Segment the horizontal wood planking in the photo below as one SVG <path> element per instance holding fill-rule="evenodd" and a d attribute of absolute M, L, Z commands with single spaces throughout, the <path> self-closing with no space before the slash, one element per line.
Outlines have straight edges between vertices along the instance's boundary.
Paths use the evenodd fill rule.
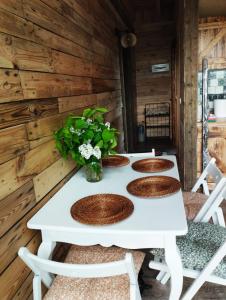
<path fill-rule="evenodd" d="M 84 58 L 88 60 L 91 60 L 94 54 L 90 51 L 93 49 L 86 49 L 82 47 L 74 42 L 69 40 L 62 36 L 60 36 L 41 27 L 37 25 L 34 25 L 34 38 L 35 42 L 45 46 L 51 47 L 50 48 L 58 50 L 68 54 L 75 55 L 73 56 Z"/>
<path fill-rule="evenodd" d="M 50 165 L 54 163 L 60 156 L 58 151 L 56 148 L 55 143 L 56 142 L 51 140 L 35 148 L 24 154 L 19 156 L 17 159 L 17 177 L 20 178 L 32 178 L 43 171 L 45 169 Z"/>
<path fill-rule="evenodd" d="M 121 103 L 121 92 L 118 47 L 118 38 L 115 33 L 115 28 L 126 30 L 126 27 L 114 9 L 105 1 L 96 1 L 88 0 L 86 4 L 79 0 L 31 0 L 3 0 L 0 4 L 0 42 L 2 46 L 0 52 L 0 161 L 1 165 L 0 172 L 0 222 L 1 226 L 0 233 L 0 259 L 4 261 L 0 269 L 1 273 L 0 283 L 3 287 L 0 292 L 0 299 L 26 299 L 32 297 L 30 286 L 31 273 L 17 257 L 17 252 L 19 247 L 27 244 L 34 239 L 36 232 L 27 228 L 27 222 L 56 192 L 77 170 L 74 162 L 61 160 L 55 148 L 53 132 L 63 125 L 64 120 L 69 113 L 80 114 L 84 108 L 92 106 L 105 106 L 110 110 L 106 118 L 122 132 Z M 122 135 L 119 143 L 123 143 Z"/>
<path fill-rule="evenodd" d="M 36 231 L 27 228 L 27 223 L 30 218 L 44 205 L 45 205 L 52 196 L 66 183 L 71 176 L 72 176 L 73 172 L 69 172 L 64 176 L 63 180 L 59 181 L 45 196 L 42 200 L 37 203 L 35 207 L 26 214 L 25 214 L 23 218 L 11 228 L 11 230 L 6 233 L 0 240 L 0 258 L 3 263 L 1 264 L 0 269 L 0 273 L 5 270 L 11 261 L 16 257 L 18 249 L 22 246 L 27 244 L 32 237 L 36 234 Z M 10 247 L 10 252 L 9 250 Z"/>
<path fill-rule="evenodd" d="M 29 145 L 27 139 L 27 134 L 25 125 L 20 125 L 18 126 L 12 127 L 0 130 L 0 164 L 9 160 L 28 151 L 29 149 Z"/>
<path fill-rule="evenodd" d="M 118 90 L 121 88 L 120 81 L 118 80 L 112 80 L 102 79 L 92 78 L 93 90 L 94 93 L 99 93 L 107 91 L 111 91 Z"/>
<path fill-rule="evenodd" d="M 6 232 L 22 217 L 34 206 L 36 205 L 36 203 L 32 180 L 27 183 L 0 201 L 0 236 L 1 236 Z"/>
<path fill-rule="evenodd" d="M 4 10 L 8 11 L 14 14 L 22 17 L 24 16 L 23 11 L 22 4 L 22 0 L 1 0 L 0 3 L 0 8 Z"/>
<path fill-rule="evenodd" d="M 57 114 L 59 115 L 56 115 L 45 118 L 38 119 L 37 121 L 30 122 L 26 125 L 27 129 L 28 136 L 28 140 L 34 140 L 49 136 L 53 136 L 53 133 L 63 125 L 63 121 L 66 115 L 62 114 L 63 115 Z"/>
<path fill-rule="evenodd" d="M 42 99 L 19 102 L 5 103 L 0 104 L 0 128 L 10 127 L 16 125 L 24 123 L 40 118 L 46 117 L 52 115 L 58 114 L 58 100 L 56 97 L 51 99 Z"/>
<path fill-rule="evenodd" d="M 47 72 L 53 72 L 54 70 L 52 63 L 52 57 L 51 50 L 48 48 L 40 45 L 36 43 L 19 38 L 13 37 L 9 35 L 4 34 L 0 34 L 0 41 L 1 45 L 0 54 L 0 67 L 5 68 L 14 68 L 22 70 L 31 70 Z"/>
<path fill-rule="evenodd" d="M 69 173 L 73 170 L 76 166 L 75 162 L 61 158 L 53 164 L 38 175 L 33 179 L 36 197 L 37 201 L 38 201 L 44 197 L 55 185 L 59 182 Z"/>
<path fill-rule="evenodd" d="M 20 180 L 17 176 L 17 158 L 15 158 L 5 163 L 1 164 L 0 171 L 0 182 L 1 186 L 0 193 L 0 199 L 2 199 L 9 195 L 9 194 L 13 192 L 26 183 L 29 180 L 26 178 L 20 178 Z"/>
<path fill-rule="evenodd" d="M 33 40 L 34 38 L 33 33 L 34 27 L 33 23 L 30 22 L 26 20 L 11 13 L 0 8 L 0 12 L 1 16 L 0 21 L 0 32 L 6 33 L 11 35 L 14 36 L 29 40 Z"/>
<path fill-rule="evenodd" d="M 17 70 L 0 69 L 0 103 L 10 102 L 12 101 L 16 101 L 24 99 L 23 93 L 20 80 L 19 73 Z"/>
<path fill-rule="evenodd" d="M 42 144 L 47 142 L 53 140 L 53 136 L 49 135 L 50 136 L 40 138 L 35 140 L 30 140 L 29 143 L 30 149 L 33 149 L 41 145 Z"/>
<path fill-rule="evenodd" d="M 95 94 L 90 94 L 92 95 L 73 96 L 69 97 L 59 97 L 58 100 L 59 108 L 59 112 L 61 113 L 81 108 L 88 106 L 92 106 L 96 104 L 97 104 L 97 98 Z"/>
<path fill-rule="evenodd" d="M 28 266 L 24 264 L 24 262 L 18 257 L 17 256 L 14 260 L 5 271 L 4 273 L 0 275 L 0 287 L 1 285 L 0 294 L 0 298 L 5 300 L 6 299 L 12 299 L 12 298 L 23 283 L 24 281 L 30 273 L 30 270 Z M 40 244 L 41 240 L 41 236 L 40 234 L 36 234 L 30 241 L 27 245 L 28 248 L 31 252 L 36 253 Z"/>
<path fill-rule="evenodd" d="M 30 21 L 46 29 L 75 42 L 75 41 L 81 46 L 85 48 L 89 49 L 91 42 L 91 35 L 88 34 L 75 24 L 68 19 L 65 18 L 57 12 L 42 2 L 37 0 L 29 1 L 31 0 L 24 0 L 24 13 L 26 18 Z"/>
<path fill-rule="evenodd" d="M 57 51 L 53 51 L 52 55 L 53 59 L 53 64 L 55 72 L 55 73 L 71 75 L 91 77 L 92 73 L 92 65 L 91 61 L 90 61 L 75 57 L 71 55 L 65 54 L 61 52 Z"/>
<path fill-rule="evenodd" d="M 69 96 L 76 95 L 91 93 L 92 89 L 92 83 L 90 78 L 84 77 L 78 77 L 66 75 L 58 74 L 41 73 L 21 71 L 20 73 L 21 83 L 23 89 L 24 97 L 27 99 L 31 99 L 51 97 Z"/>
<path fill-rule="evenodd" d="M 93 29 L 91 25 L 74 10 L 73 9 L 72 10 L 70 5 L 65 2 L 67 1 L 61 2 L 57 0 L 51 0 L 51 2 L 47 0 L 42 0 L 42 2 L 43 2 L 55 10 L 66 18 L 70 20 L 82 29 L 91 35 L 93 34 Z"/>

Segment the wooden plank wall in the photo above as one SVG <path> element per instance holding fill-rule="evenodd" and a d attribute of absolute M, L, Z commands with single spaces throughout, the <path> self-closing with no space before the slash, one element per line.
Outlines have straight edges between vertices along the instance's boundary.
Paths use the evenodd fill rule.
<path fill-rule="evenodd" d="M 61 126 L 65 117 L 71 112 L 80 113 L 84 107 L 96 105 L 109 108 L 108 119 L 122 132 L 120 76 L 118 53 L 118 43 L 114 28 L 124 29 L 124 24 L 108 0 L 88 0 L 84 1 L 76 0 L 2 0 L 0 4 L 0 165 L 0 273 L 0 299 L 29 299 L 32 291 L 30 271 L 17 256 L 18 247 L 26 245 L 35 253 L 40 243 L 40 235 L 35 231 L 27 229 L 26 223 L 70 177 L 76 171 L 75 164 L 71 161 L 66 161 L 61 158 L 55 148 L 52 132 Z M 123 144 L 123 133 L 120 147 L 122 152 Z"/>
<path fill-rule="evenodd" d="M 184 3 L 180 4 L 182 23 L 183 41 L 180 46 L 180 51 L 182 59 L 181 62 L 181 76 L 180 80 L 181 82 L 180 87 L 181 91 L 180 122 L 180 136 L 179 151 L 180 173 L 184 190 L 191 190 L 196 180 L 197 174 L 197 129 L 196 125 L 197 117 L 197 84 L 198 62 L 198 0 L 184 0 Z"/>
<path fill-rule="evenodd" d="M 138 123 L 144 121 L 144 107 L 146 103 L 154 102 L 171 101 L 171 88 L 172 90 L 171 81 L 172 81 L 171 72 L 159 73 L 151 73 L 151 64 L 167 63 L 171 64 L 172 52 L 172 44 L 176 37 L 175 18 L 174 13 L 175 5 L 174 1 L 159 0 L 155 1 L 137 1 L 136 3 L 136 13 L 135 30 L 137 35 L 136 56 L 136 75 L 137 97 L 137 119 Z"/>
<path fill-rule="evenodd" d="M 210 69 L 221 69 L 226 68 L 226 17 L 208 17 L 204 18 L 200 18 L 199 21 L 199 69 L 201 72 L 202 66 L 202 58 L 207 56 L 208 60 L 208 64 Z"/>

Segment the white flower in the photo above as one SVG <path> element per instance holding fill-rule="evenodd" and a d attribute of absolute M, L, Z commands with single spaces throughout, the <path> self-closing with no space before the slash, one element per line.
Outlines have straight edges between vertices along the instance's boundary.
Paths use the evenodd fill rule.
<path fill-rule="evenodd" d="M 83 145 L 79 146 L 79 152 L 82 154 L 80 155 L 86 159 L 89 159 L 91 155 L 92 157 L 93 153 L 93 149 L 94 150 L 91 144 L 81 144 Z"/>
<path fill-rule="evenodd" d="M 75 133 L 75 131 L 74 127 L 71 126 L 70 129 L 69 129 L 71 133 Z"/>
<path fill-rule="evenodd" d="M 105 125 L 109 130 L 110 128 L 110 122 L 106 122 Z"/>
<path fill-rule="evenodd" d="M 79 137 L 82 133 L 81 132 L 81 130 L 77 129 L 76 128 L 75 132 Z"/>
<path fill-rule="evenodd" d="M 93 155 L 98 159 L 102 158 L 101 157 L 101 151 L 99 147 L 97 146 L 95 146 L 93 150 Z"/>
<path fill-rule="evenodd" d="M 92 119 L 89 119 L 89 117 L 86 121 L 89 126 L 92 122 Z"/>

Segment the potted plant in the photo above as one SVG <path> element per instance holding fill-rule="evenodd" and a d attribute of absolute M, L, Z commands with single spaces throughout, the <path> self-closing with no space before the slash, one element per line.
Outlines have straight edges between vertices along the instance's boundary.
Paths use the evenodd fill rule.
<path fill-rule="evenodd" d="M 109 155 L 115 154 L 114 148 L 117 146 L 117 135 L 118 133 L 116 129 L 111 127 L 109 122 L 104 123 L 104 114 L 109 111 L 105 108 L 88 108 L 83 111 L 82 116 L 69 115 L 67 118 L 63 127 L 56 131 L 54 135 L 56 143 L 56 147 L 64 158 L 71 156 L 73 160 L 75 160 L 78 166 L 84 166 L 87 180 L 91 182 L 101 181 L 103 172 L 101 159 Z"/>

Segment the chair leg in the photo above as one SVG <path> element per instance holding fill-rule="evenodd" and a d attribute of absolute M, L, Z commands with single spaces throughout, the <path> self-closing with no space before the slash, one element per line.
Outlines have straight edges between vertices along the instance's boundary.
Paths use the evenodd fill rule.
<path fill-rule="evenodd" d="M 160 279 L 161 284 L 165 285 L 170 278 L 170 274 L 169 273 L 165 273 L 161 280 Z"/>
<path fill-rule="evenodd" d="M 218 250 L 213 257 L 202 271 L 198 277 L 194 280 L 192 284 L 185 293 L 183 297 L 180 299 L 185 300 L 192 300 L 195 295 L 208 278 L 209 275 L 214 271 L 216 267 L 221 261 L 225 255 L 226 247 L 226 241 Z"/>
<path fill-rule="evenodd" d="M 36 300 L 41 300 L 42 298 L 41 284 L 41 280 L 40 275 L 34 275 L 33 282 L 33 299 Z"/>
<path fill-rule="evenodd" d="M 164 276 L 166 273 L 167 272 L 161 271 L 160 271 L 157 276 L 156 279 L 156 280 L 161 281 Z"/>
<path fill-rule="evenodd" d="M 221 207 L 218 207 L 217 211 L 216 212 L 217 217 L 218 219 L 219 225 L 225 227 L 225 223 L 223 211 Z"/>

